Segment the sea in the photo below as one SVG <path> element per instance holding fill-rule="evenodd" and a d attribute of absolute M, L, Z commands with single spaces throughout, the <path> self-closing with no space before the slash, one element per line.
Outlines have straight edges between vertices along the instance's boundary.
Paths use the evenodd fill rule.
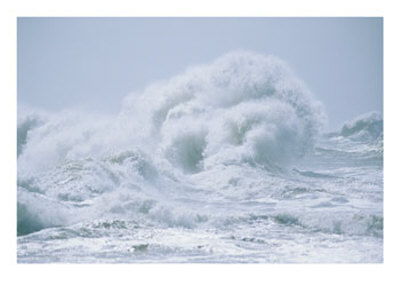
<path fill-rule="evenodd" d="M 332 131 L 326 130 L 329 118 L 323 105 L 282 59 L 250 52 L 231 52 L 208 64 L 193 66 L 168 80 L 158 81 L 116 103 L 120 109 L 118 114 L 98 113 L 77 109 L 49 112 L 19 104 L 17 132 L 17 263 L 383 263 L 383 120 L 381 112 L 365 112 Z"/>

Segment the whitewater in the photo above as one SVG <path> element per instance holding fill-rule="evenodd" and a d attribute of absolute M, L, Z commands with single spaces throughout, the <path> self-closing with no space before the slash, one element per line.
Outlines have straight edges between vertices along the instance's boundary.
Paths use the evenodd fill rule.
<path fill-rule="evenodd" d="M 333 133 L 325 130 L 328 118 L 323 105 L 291 70 L 285 62 L 275 57 L 248 52 L 234 52 L 225 55 L 208 64 L 190 67 L 180 74 L 164 81 L 159 81 L 123 99 L 119 114 L 107 115 L 74 110 L 52 113 L 19 105 L 18 114 L 17 179 L 17 259 L 19 263 L 158 263 L 162 262 L 199 263 L 383 263 L 383 125 L 381 113 L 375 112 L 367 113 L 347 122 Z"/>

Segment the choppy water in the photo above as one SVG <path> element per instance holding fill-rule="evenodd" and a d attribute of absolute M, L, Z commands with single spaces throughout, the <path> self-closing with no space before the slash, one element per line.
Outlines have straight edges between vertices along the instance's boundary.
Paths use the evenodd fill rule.
<path fill-rule="evenodd" d="M 144 92 L 131 95 L 125 100 L 118 116 L 97 116 L 81 112 L 46 113 L 20 107 L 18 119 L 18 262 L 281 262 L 383 262 L 383 187 L 382 183 L 383 145 L 382 117 L 377 113 L 367 114 L 347 123 L 336 132 L 327 134 L 322 130 L 326 120 L 323 107 L 281 60 L 250 53 L 233 53 L 225 56 L 208 65 L 191 68 L 168 81 L 151 85 Z"/>

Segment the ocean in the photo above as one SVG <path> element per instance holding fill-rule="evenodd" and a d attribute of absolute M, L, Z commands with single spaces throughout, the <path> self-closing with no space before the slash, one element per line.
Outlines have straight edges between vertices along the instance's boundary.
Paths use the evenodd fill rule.
<path fill-rule="evenodd" d="M 369 112 L 348 121 L 335 131 L 326 131 L 328 118 L 323 105 L 281 59 L 248 52 L 236 52 L 224 55 L 210 64 L 191 67 L 169 80 L 157 82 L 124 98 L 119 114 L 101 114 L 74 109 L 51 113 L 20 105 L 18 111 L 17 208 L 17 259 L 20 263 L 383 263 L 383 120 L 380 112 Z"/>

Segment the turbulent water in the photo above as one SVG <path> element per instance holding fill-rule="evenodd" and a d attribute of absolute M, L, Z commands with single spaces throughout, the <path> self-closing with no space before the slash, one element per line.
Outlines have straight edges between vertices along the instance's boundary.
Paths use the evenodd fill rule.
<path fill-rule="evenodd" d="M 377 113 L 370 113 L 345 124 L 338 132 L 324 133 L 326 118 L 322 105 L 284 63 L 277 58 L 244 52 L 227 54 L 208 65 L 193 67 L 167 81 L 153 84 L 140 93 L 130 95 L 123 103 L 120 113 L 116 116 L 101 116 L 80 112 L 48 113 L 21 107 L 18 113 L 18 141 L 17 252 L 18 262 L 108 262 L 112 263 L 149 262 L 265 262 L 269 263 L 314 262 L 383 262 L 383 186 L 382 181 L 383 147 L 382 117 Z"/>

